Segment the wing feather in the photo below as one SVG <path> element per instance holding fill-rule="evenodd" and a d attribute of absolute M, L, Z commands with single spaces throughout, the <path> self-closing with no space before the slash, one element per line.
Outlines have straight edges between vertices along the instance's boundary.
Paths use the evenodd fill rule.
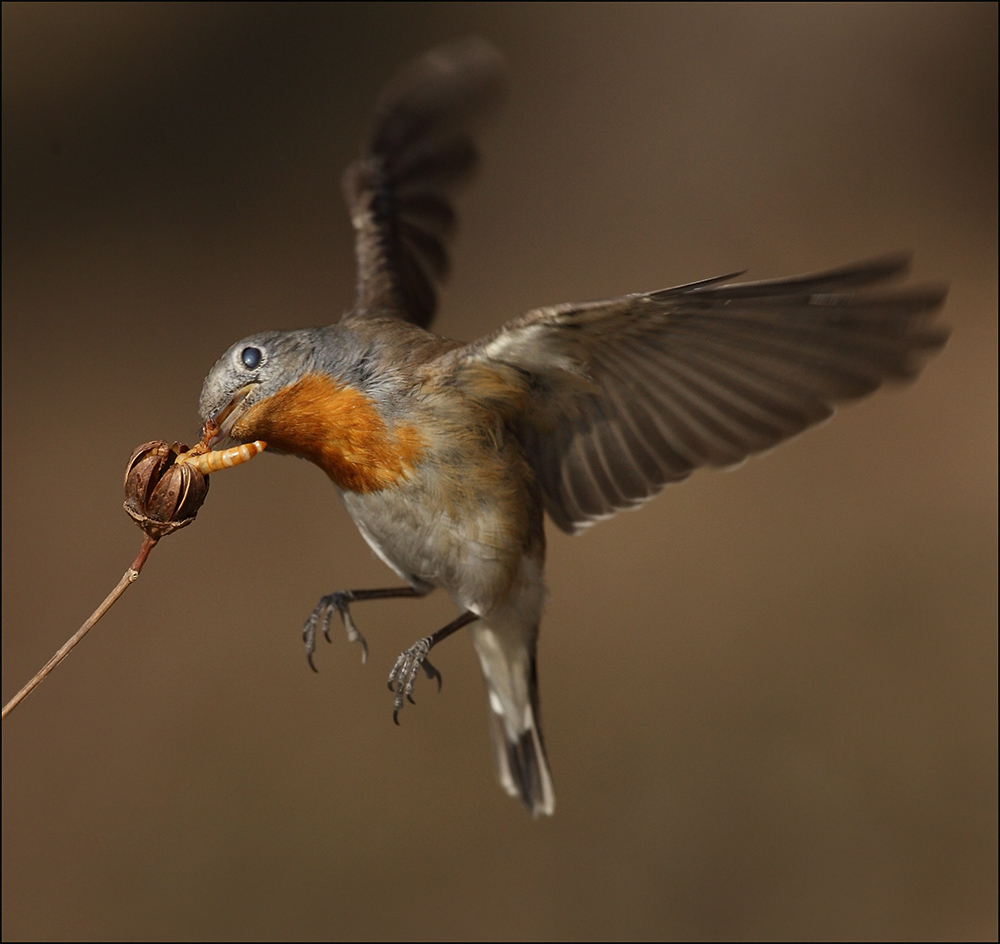
<path fill-rule="evenodd" d="M 727 283 L 718 279 L 601 302 L 539 309 L 512 321 L 491 336 L 450 355 L 471 362 L 512 366 L 530 378 L 534 407 L 519 431 L 554 522 L 569 532 L 653 497 L 666 483 L 680 481 L 699 466 L 727 467 L 772 447 L 830 416 L 838 403 L 867 395 L 887 381 L 913 379 L 929 355 L 944 345 L 948 332 L 929 323 L 947 293 L 942 286 L 875 291 L 868 288 L 904 274 L 909 257 L 892 255 L 814 274 L 761 282 Z"/>
<path fill-rule="evenodd" d="M 355 233 L 358 268 L 357 303 L 343 320 L 392 315 L 427 328 L 436 310 L 436 287 L 448 272 L 448 245 L 455 229 L 455 214 L 450 202 L 451 193 L 472 173 L 479 159 L 472 137 L 473 128 L 500 102 L 505 86 L 505 67 L 499 54 L 486 41 L 474 37 L 435 49 L 405 68 L 385 89 L 377 105 L 373 127 L 360 159 L 346 169 L 343 186 Z"/>

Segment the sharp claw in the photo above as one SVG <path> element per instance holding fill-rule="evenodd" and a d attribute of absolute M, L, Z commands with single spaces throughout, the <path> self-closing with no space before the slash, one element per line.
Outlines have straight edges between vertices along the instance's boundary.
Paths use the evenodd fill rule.
<path fill-rule="evenodd" d="M 438 689 L 440 692 L 442 684 L 442 674 L 432 665 L 428 659 L 424 658 L 421 664 L 425 673 L 430 680 L 436 680 Z"/>
<path fill-rule="evenodd" d="M 368 650 L 366 641 L 363 636 L 357 628 L 350 613 L 346 599 L 341 607 L 339 607 L 344 625 L 349 641 L 354 642 L 359 642 L 362 649 L 362 663 L 367 663 Z"/>
<path fill-rule="evenodd" d="M 312 660 L 317 632 L 320 631 L 328 643 L 332 642 L 330 634 L 334 613 L 340 613 L 349 642 L 360 642 L 362 650 L 362 664 L 367 662 L 368 650 L 366 641 L 355 625 L 350 613 L 349 604 L 354 597 L 350 591 L 341 591 L 322 597 L 302 629 L 307 651 L 307 658 L 311 667 L 316 671 Z"/>
<path fill-rule="evenodd" d="M 403 693 L 400 689 L 396 694 L 394 701 L 394 719 L 402 709 L 404 705 Z M 398 720 L 396 722 L 398 725 Z"/>
<path fill-rule="evenodd" d="M 313 663 L 313 655 L 315 648 L 315 613 L 305 622 L 302 633 L 306 652 L 307 662 L 314 672 L 318 671 Z"/>
<path fill-rule="evenodd" d="M 412 694 L 416 678 L 422 667 L 428 678 L 436 680 L 440 691 L 441 685 L 441 675 L 429 661 L 427 655 L 433 642 L 432 637 L 425 637 L 399 655 L 389 675 L 387 686 L 395 695 L 394 702 L 394 722 L 398 724 L 398 714 L 406 702 L 415 704 Z"/>

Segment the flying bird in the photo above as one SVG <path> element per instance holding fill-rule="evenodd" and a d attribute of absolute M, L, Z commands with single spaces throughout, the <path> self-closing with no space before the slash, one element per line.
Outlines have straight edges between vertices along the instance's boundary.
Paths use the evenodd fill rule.
<path fill-rule="evenodd" d="M 482 39 L 466 39 L 431 51 L 396 75 L 381 95 L 363 153 L 344 173 L 344 190 L 355 233 L 358 272 L 356 305 L 331 326 L 253 334 L 229 347 L 208 374 L 200 398 L 200 415 L 219 424 L 218 444 L 267 441 L 268 451 L 301 456 L 327 473 L 365 540 L 402 583 L 390 588 L 340 591 L 323 596 L 303 628 L 310 666 L 318 634 L 339 614 L 350 638 L 365 643 L 352 618 L 351 605 L 364 600 L 422 596 L 440 586 L 452 596 L 459 616 L 400 655 L 389 677 L 396 716 L 412 693 L 419 672 L 441 681 L 427 654 L 441 640 L 463 628 L 470 633 L 487 684 L 490 723 L 500 783 L 535 815 L 554 812 L 554 791 L 541 730 L 536 651 L 544 595 L 545 515 L 569 534 L 643 502 L 699 467 L 731 467 L 829 417 L 838 403 L 867 395 L 887 381 L 911 380 L 948 335 L 929 321 L 946 296 L 943 287 L 875 288 L 905 272 L 909 257 L 897 254 L 804 276 L 753 282 L 731 281 L 742 273 L 596 302 L 538 308 L 510 321 L 485 338 L 467 343 L 429 333 L 456 219 L 450 198 L 478 162 L 472 133 L 504 97 L 505 66 L 497 52 Z"/>

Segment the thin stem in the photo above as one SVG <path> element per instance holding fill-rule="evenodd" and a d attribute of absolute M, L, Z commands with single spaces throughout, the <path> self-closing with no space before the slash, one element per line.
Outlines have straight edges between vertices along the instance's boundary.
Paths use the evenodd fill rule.
<path fill-rule="evenodd" d="M 118 584 L 88 619 L 35 675 L 4 707 L 2 711 L 3 719 L 41 683 L 44 679 L 70 652 L 105 614 L 124 592 L 137 578 L 151 550 L 156 544 L 158 539 L 146 535 L 135 559 Z"/>

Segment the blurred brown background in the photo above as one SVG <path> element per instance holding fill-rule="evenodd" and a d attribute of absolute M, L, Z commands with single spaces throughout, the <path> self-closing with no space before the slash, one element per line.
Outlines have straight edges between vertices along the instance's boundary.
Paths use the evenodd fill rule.
<path fill-rule="evenodd" d="M 153 437 L 195 439 L 200 381 L 222 349 L 251 330 L 328 323 L 352 302 L 353 257 L 338 185 L 382 81 L 415 53 L 473 31 L 491 38 L 511 61 L 510 107 L 484 138 L 484 172 L 460 202 L 463 228 L 438 330 L 469 339 L 534 305 L 648 290 L 749 266 L 756 278 L 796 273 L 902 248 L 914 250 L 916 280 L 950 280 L 951 344 L 912 389 L 883 393 L 734 474 L 705 473 L 576 540 L 551 532 L 540 676 L 558 806 L 554 820 L 535 822 L 494 783 L 480 673 L 466 638 L 448 642 L 435 660 L 446 680 L 440 696 L 424 681 L 396 729 L 384 678 L 398 651 L 452 617 L 446 597 L 358 607 L 373 655 L 367 667 L 337 629 L 308 672 L 298 630 L 321 592 L 391 583 L 315 467 L 271 456 L 219 478 L 197 524 L 158 548 L 141 580 L 76 652 L 4 725 L 4 939 L 367 939 L 996 938 L 997 8 L 995 4 L 674 5 L 4 4 L 3 12 L 3 684 L 8 698 L 90 612 L 131 561 L 140 537 L 121 511 L 121 475 L 132 446 Z"/>

